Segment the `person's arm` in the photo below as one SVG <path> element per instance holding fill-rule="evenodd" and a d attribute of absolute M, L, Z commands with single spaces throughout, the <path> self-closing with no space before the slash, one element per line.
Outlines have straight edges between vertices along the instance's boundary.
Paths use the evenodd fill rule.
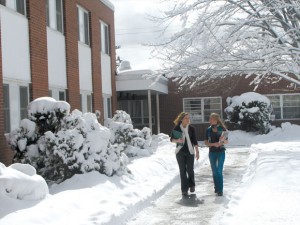
<path fill-rule="evenodd" d="M 215 143 L 211 143 L 207 140 L 204 141 L 204 142 L 206 146 L 211 147 L 220 147 L 221 146 L 220 143 L 216 142 Z"/>
<path fill-rule="evenodd" d="M 198 160 L 200 157 L 199 149 L 198 145 L 196 145 L 194 146 L 195 150 L 196 154 L 195 153 L 195 158 Z"/>
<path fill-rule="evenodd" d="M 173 143 L 184 143 L 184 139 L 182 138 L 175 138 L 172 130 L 170 137 L 171 135 L 170 141 Z"/>
<path fill-rule="evenodd" d="M 224 135 L 226 131 L 227 133 L 228 131 L 224 128 L 223 129 L 222 135 L 219 139 L 219 142 L 223 145 L 224 144 L 228 144 L 228 137 L 228 133 L 227 134 L 227 135 Z"/>

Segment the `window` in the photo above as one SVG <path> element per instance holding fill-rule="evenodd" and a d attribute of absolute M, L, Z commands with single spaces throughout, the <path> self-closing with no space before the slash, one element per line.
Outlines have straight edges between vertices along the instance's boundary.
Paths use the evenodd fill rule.
<path fill-rule="evenodd" d="M 87 95 L 87 112 L 92 112 L 92 95 Z"/>
<path fill-rule="evenodd" d="M 214 112 L 219 114 L 222 115 L 222 109 L 221 98 L 219 97 L 208 97 L 206 98 L 187 98 L 183 99 L 183 110 L 188 113 L 190 114 L 191 122 L 195 124 L 199 123 L 208 122 L 210 114 Z"/>
<path fill-rule="evenodd" d="M 21 14 L 25 15 L 25 0 L 16 0 L 16 11 L 20 13 Z"/>
<path fill-rule="evenodd" d="M 275 119 L 300 119 L 300 94 L 281 94 L 277 95 L 270 95 L 266 96 L 270 99 L 273 109 L 273 113 L 275 114 Z"/>
<path fill-rule="evenodd" d="M 110 49 L 109 48 L 110 44 L 109 37 L 109 29 L 108 25 L 102 22 L 101 23 L 101 52 L 106 54 L 109 55 L 110 55 L 109 53 Z"/>
<path fill-rule="evenodd" d="M 60 32 L 63 33 L 63 5 L 62 0 L 47 0 L 46 2 L 47 20 L 47 26 Z"/>
<path fill-rule="evenodd" d="M 59 91 L 59 100 L 61 101 L 65 101 L 66 99 L 65 95 L 65 91 Z"/>
<path fill-rule="evenodd" d="M 57 30 L 61 32 L 62 34 L 63 32 L 63 19 L 62 4 L 62 0 L 56 0 L 56 26 Z"/>
<path fill-rule="evenodd" d="M 78 31 L 79 29 L 78 39 L 79 41 L 84 43 L 88 45 L 90 44 L 89 39 L 89 13 L 85 10 L 82 8 L 78 6 Z"/>
<path fill-rule="evenodd" d="M 107 112 L 108 118 L 111 118 L 112 117 L 112 113 L 111 110 L 112 112 L 111 107 L 111 98 L 107 98 Z"/>
<path fill-rule="evenodd" d="M 113 117 L 112 116 L 111 109 L 111 98 L 110 96 L 108 97 L 109 96 L 103 98 L 104 108 L 104 119 L 109 118 Z"/>
<path fill-rule="evenodd" d="M 49 0 L 46 0 L 46 14 L 47 26 L 50 27 L 50 15 L 49 10 L 50 12 L 49 5 Z"/>
<path fill-rule="evenodd" d="M 144 99 L 140 100 L 118 100 L 118 108 L 122 110 L 123 110 L 129 114 L 134 125 L 135 126 L 142 126 L 149 125 L 149 117 L 148 104 L 148 100 Z M 155 116 L 152 116 L 152 124 L 155 124 Z"/>
<path fill-rule="evenodd" d="M 11 8 L 17 12 L 23 15 L 27 14 L 26 13 L 25 0 L 12 0 L 8 1 L 4 0 L 0 0 L 0 4 L 8 7 Z"/>
<path fill-rule="evenodd" d="M 82 94 L 80 94 L 80 101 L 81 105 L 80 103 L 81 107 L 81 111 L 83 111 L 83 101 Z"/>
<path fill-rule="evenodd" d="M 28 97 L 28 87 L 26 86 L 21 86 L 19 87 L 20 97 L 20 118 L 21 120 L 25 118 L 27 118 L 27 107 L 29 102 Z"/>
<path fill-rule="evenodd" d="M 3 93 L 4 109 L 4 129 L 5 133 L 9 133 L 10 131 L 10 109 L 9 92 L 9 85 L 7 84 L 3 84 Z"/>

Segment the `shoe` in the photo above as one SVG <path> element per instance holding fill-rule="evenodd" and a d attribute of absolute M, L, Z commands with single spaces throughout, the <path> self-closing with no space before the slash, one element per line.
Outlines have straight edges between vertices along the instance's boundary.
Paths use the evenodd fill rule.
<path fill-rule="evenodd" d="M 217 195 L 219 196 L 223 196 L 223 193 L 222 192 L 218 192 Z"/>
<path fill-rule="evenodd" d="M 191 187 L 190 188 L 190 192 L 195 192 L 195 186 Z"/>
<path fill-rule="evenodd" d="M 182 192 L 182 196 L 185 197 L 189 196 L 188 195 L 188 193 L 186 192 Z"/>

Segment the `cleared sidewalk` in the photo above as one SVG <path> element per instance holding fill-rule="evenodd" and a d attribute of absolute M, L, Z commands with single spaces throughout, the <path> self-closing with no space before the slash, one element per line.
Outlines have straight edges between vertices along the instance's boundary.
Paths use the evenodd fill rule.
<path fill-rule="evenodd" d="M 196 186 L 196 190 L 195 194 L 190 195 L 188 199 L 181 197 L 180 184 L 179 177 L 177 184 L 169 190 L 149 207 L 139 213 L 124 224 L 129 225 L 183 225 L 181 224 L 190 225 L 196 224 L 199 225 L 217 225 L 220 217 L 226 208 L 230 198 L 231 194 L 239 185 L 249 165 L 249 148 L 245 147 L 236 147 L 232 148 L 227 148 L 224 170 L 224 196 L 219 197 L 214 194 L 211 171 L 207 156 L 202 153 L 201 157 L 207 157 L 200 165 L 196 165 L 195 172 Z"/>

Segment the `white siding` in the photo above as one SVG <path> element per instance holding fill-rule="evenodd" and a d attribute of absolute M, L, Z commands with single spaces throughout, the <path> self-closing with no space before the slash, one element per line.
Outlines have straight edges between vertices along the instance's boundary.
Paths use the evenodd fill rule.
<path fill-rule="evenodd" d="M 91 67 L 92 69 L 91 54 L 91 49 L 89 46 L 82 44 L 79 42 L 78 41 L 79 60 L 79 66 L 80 86 L 80 90 L 88 91 L 92 92 L 92 72 Z"/>
<path fill-rule="evenodd" d="M 28 20 L 24 16 L 9 9 L 10 8 L 0 7 L 1 32 L 2 50 L 2 58 L 3 74 L 3 78 L 13 79 L 31 82 L 30 67 L 30 58 L 29 39 L 29 35 Z"/>
<path fill-rule="evenodd" d="M 111 60 L 110 56 L 109 56 L 105 54 L 101 53 L 101 66 L 102 84 L 102 92 L 103 94 L 112 95 L 111 74 Z"/>
<path fill-rule="evenodd" d="M 47 28 L 47 39 L 48 61 L 48 74 L 49 84 L 50 88 L 55 87 L 65 89 L 67 88 L 66 64 L 65 40 L 65 38 L 60 32 Z"/>

